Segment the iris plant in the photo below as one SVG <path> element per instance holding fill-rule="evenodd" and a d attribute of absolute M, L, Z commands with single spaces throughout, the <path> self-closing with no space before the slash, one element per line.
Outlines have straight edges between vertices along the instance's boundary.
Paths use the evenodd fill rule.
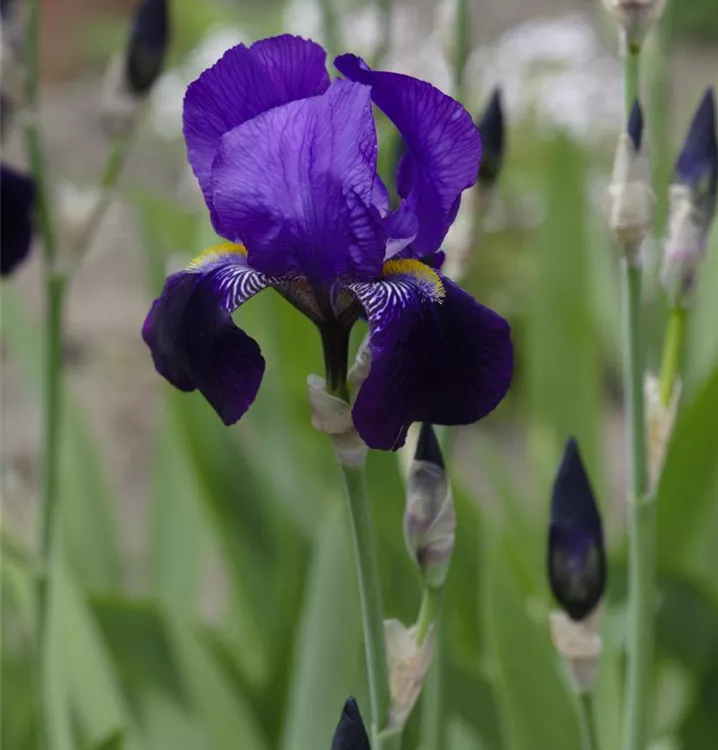
<path fill-rule="evenodd" d="M 361 59 L 345 53 L 334 61 L 343 78 L 331 80 L 325 67 L 326 51 L 311 41 L 286 35 L 234 47 L 188 87 L 184 103 L 184 134 L 190 163 L 204 195 L 214 229 L 226 241 L 203 252 L 182 271 L 169 276 L 145 321 L 143 335 L 159 372 L 181 391 L 200 390 L 228 426 L 242 417 L 257 395 L 265 366 L 258 344 L 232 323 L 232 312 L 261 289 L 272 287 L 318 326 L 324 347 L 328 390 L 345 397 L 349 331 L 360 317 L 369 320 L 371 369 L 353 404 L 353 419 L 360 435 L 370 448 L 395 449 L 404 443 L 408 427 L 414 420 L 449 425 L 472 423 L 493 410 L 506 394 L 512 376 L 513 354 L 508 323 L 430 266 L 457 213 L 462 193 L 476 182 L 481 154 L 479 133 L 464 107 L 429 84 L 404 75 L 371 70 Z M 407 149 L 396 170 L 397 206 L 377 171 L 377 140 L 372 103 L 396 125 Z"/>

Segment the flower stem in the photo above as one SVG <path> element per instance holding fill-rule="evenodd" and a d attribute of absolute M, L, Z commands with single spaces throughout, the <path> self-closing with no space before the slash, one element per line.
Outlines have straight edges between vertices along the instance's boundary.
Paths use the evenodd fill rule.
<path fill-rule="evenodd" d="M 25 136 L 31 172 L 35 183 L 37 218 L 41 235 L 44 259 L 44 285 L 45 297 L 44 326 L 43 397 L 42 494 L 38 525 L 39 529 L 40 562 L 46 573 L 37 580 L 37 674 L 41 685 L 46 673 L 46 660 L 50 650 L 48 642 L 48 616 L 50 593 L 53 583 L 51 558 L 56 530 L 59 470 L 59 440 L 61 417 L 62 336 L 63 307 L 66 279 L 56 264 L 56 245 L 47 186 L 43 145 L 38 125 L 40 1 L 30 0 L 27 21 L 26 72 L 26 103 L 28 114 L 25 126 Z M 38 717 L 45 716 L 44 691 L 40 688 Z M 39 732 L 40 746 L 44 741 L 43 732 Z"/>
<path fill-rule="evenodd" d="M 468 0 L 455 0 L 456 6 L 453 51 L 453 62 L 454 98 L 460 102 L 463 102 L 464 90 L 464 81 L 466 65 L 470 50 L 470 13 Z"/>
<path fill-rule="evenodd" d="M 112 198 L 114 188 L 118 180 L 126 159 L 131 139 L 131 133 L 112 138 L 100 180 L 100 195 L 82 231 L 79 235 L 75 244 L 68 255 L 71 258 L 79 261 L 85 256 L 92 240 L 105 215 Z"/>
<path fill-rule="evenodd" d="M 642 290 L 642 269 L 624 262 L 622 270 L 623 312 L 624 373 L 626 397 L 627 423 L 627 437 L 629 448 L 629 475 L 632 500 L 641 501 L 647 488 L 643 374 L 643 354 L 641 320 Z"/>
<path fill-rule="evenodd" d="M 627 639 L 628 662 L 626 694 L 626 716 L 624 724 L 624 750 L 644 750 L 647 738 L 653 651 L 653 623 L 654 515 L 650 502 L 646 497 L 647 486 L 646 439 L 643 386 L 644 366 L 641 323 L 642 293 L 642 266 L 624 261 L 622 269 L 624 376 L 626 399 L 628 456 L 630 482 L 628 503 L 629 509 L 628 533 L 629 537 L 629 605 Z M 626 116 L 626 121 L 638 95 L 640 50 L 639 46 L 626 44 L 623 61 Z"/>
<path fill-rule="evenodd" d="M 623 60 L 624 91 L 625 101 L 625 114 L 626 124 L 632 108 L 635 101 L 638 96 L 639 86 L 640 62 L 640 49 L 626 43 L 628 47 L 624 55 Z"/>
<path fill-rule="evenodd" d="M 600 747 L 595 719 L 593 696 L 591 693 L 583 693 L 580 697 L 581 710 L 583 718 L 583 722 L 585 731 L 585 738 L 586 742 L 585 746 L 586 750 L 599 750 Z"/>
<path fill-rule="evenodd" d="M 65 277 L 50 274 L 46 280 L 45 287 L 46 299 L 44 331 L 45 337 L 43 427 L 43 505 L 40 520 L 40 542 L 42 554 L 42 562 L 46 566 L 47 574 L 39 579 L 38 623 L 41 631 L 44 626 L 47 603 L 47 583 L 50 578 L 50 567 L 49 563 L 57 506 L 59 467 L 59 434 L 61 411 L 62 337 L 63 307 L 65 287 Z"/>
<path fill-rule="evenodd" d="M 417 630 L 417 641 L 421 629 L 422 615 L 427 616 L 431 611 L 431 606 L 435 607 L 433 615 L 436 643 L 430 667 L 425 677 L 422 692 L 421 750 L 443 750 L 444 724 L 445 718 L 442 711 L 443 695 L 443 672 L 442 661 L 444 657 L 442 645 L 442 618 L 441 597 L 434 591 L 434 602 L 426 602 L 429 592 L 425 591 L 422 599 Z M 443 454 L 448 462 L 451 456 L 455 432 L 452 428 L 444 426 L 436 426 L 435 431 Z"/>
<path fill-rule="evenodd" d="M 38 105 L 39 79 L 39 47 L 40 5 L 39 0 L 30 0 L 28 10 L 26 52 L 26 96 L 27 116 L 25 126 L 25 137 L 31 173 L 35 182 L 37 218 L 42 238 L 42 246 L 48 271 L 54 263 L 56 245 L 52 224 L 45 173 L 43 148 L 38 125 L 39 118 Z"/>
<path fill-rule="evenodd" d="M 421 605 L 416 627 L 415 638 L 417 646 L 422 646 L 430 630 L 431 626 L 435 623 L 439 609 L 440 597 L 440 593 L 437 589 L 424 588 Z"/>
<path fill-rule="evenodd" d="M 388 738 L 382 738 L 379 733 L 387 726 L 390 701 L 382 601 L 373 529 L 366 489 L 365 468 L 341 464 L 351 520 L 354 543 L 362 612 L 372 721 L 373 750 L 385 750 L 389 747 Z"/>
<path fill-rule="evenodd" d="M 673 307 L 670 311 L 668 325 L 665 338 L 660 376 L 660 384 L 659 393 L 661 404 L 667 407 L 670 401 L 675 382 L 680 372 L 682 355 L 686 324 L 686 310 L 681 307 Z"/>

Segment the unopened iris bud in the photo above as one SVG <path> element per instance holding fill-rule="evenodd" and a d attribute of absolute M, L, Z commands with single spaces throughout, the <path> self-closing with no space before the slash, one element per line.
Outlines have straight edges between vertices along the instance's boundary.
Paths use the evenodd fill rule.
<path fill-rule="evenodd" d="M 126 73 L 129 86 L 136 94 L 147 94 L 161 72 L 168 43 L 168 13 L 166 0 L 143 0 L 137 10 L 129 41 L 126 59 Z"/>
<path fill-rule="evenodd" d="M 358 435 L 352 419 L 351 406 L 347 401 L 328 392 L 326 381 L 318 375 L 309 375 L 308 380 L 308 389 L 309 401 L 312 417 L 312 425 L 318 430 L 330 436 L 332 440 L 338 460 L 342 465 L 356 467 L 363 465 L 366 457 L 367 447 Z"/>
<path fill-rule="evenodd" d="M 414 458 L 410 470 L 407 485 L 407 497 L 404 518 L 404 530 L 405 540 L 410 554 L 418 566 L 425 586 L 429 588 L 440 588 L 445 581 L 454 547 L 456 519 L 452 495 L 446 475 L 443 458 L 433 427 L 427 423 L 423 423 Z"/>
<path fill-rule="evenodd" d="M 548 547 L 548 575 L 551 588 L 556 599 L 572 620 L 581 621 L 594 610 L 603 596 L 606 582 L 606 563 L 601 519 L 576 440 L 572 438 L 567 443 L 562 461 L 553 488 Z"/>
<path fill-rule="evenodd" d="M 356 700 L 350 697 L 345 703 L 332 741 L 331 750 L 370 750 L 369 740 Z"/>
<path fill-rule="evenodd" d="M 638 265 L 640 261 L 640 247 L 652 227 L 655 196 L 650 183 L 650 165 L 643 146 L 643 117 L 640 105 L 637 100 L 633 106 L 625 132 L 620 135 L 614 163 L 612 177 L 608 192 L 609 199 L 608 210 L 609 228 L 625 259 L 631 265 Z"/>
<path fill-rule="evenodd" d="M 31 177 L 3 164 L 0 167 L 0 275 L 4 276 L 11 273 L 26 257 L 31 245 L 33 230 L 33 213 L 35 201 L 35 187 Z"/>
<path fill-rule="evenodd" d="M 505 136 L 505 129 L 504 116 L 500 89 L 496 87 L 493 91 L 489 100 L 477 123 L 477 127 L 481 136 L 482 144 L 482 156 L 479 169 L 478 183 L 481 187 L 489 189 L 494 185 L 498 178 L 503 164 Z"/>
<path fill-rule="evenodd" d="M 709 230 L 715 214 L 718 189 L 718 147 L 716 133 L 715 104 L 713 90 L 709 88 L 704 95 L 693 119 L 676 165 L 674 181 L 670 189 L 669 226 L 661 273 L 661 281 L 673 306 L 683 306 L 688 300 L 697 283 L 700 269 L 706 256 Z"/>
<path fill-rule="evenodd" d="M 167 0 L 142 0 L 136 11 L 127 46 L 123 54 L 113 61 L 107 71 L 103 94 L 103 122 L 112 135 L 128 133 L 137 118 L 147 95 L 161 72 L 169 40 L 169 25 Z"/>
<path fill-rule="evenodd" d="M 635 52 L 640 49 L 641 44 L 652 27 L 660 18 L 666 4 L 666 0 L 602 0 L 606 9 L 619 25 L 624 45 L 627 51 Z"/>

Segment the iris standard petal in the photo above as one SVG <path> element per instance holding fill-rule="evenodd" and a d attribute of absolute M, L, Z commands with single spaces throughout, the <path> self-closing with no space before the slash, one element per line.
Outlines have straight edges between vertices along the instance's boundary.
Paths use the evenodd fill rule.
<path fill-rule="evenodd" d="M 397 260 L 386 263 L 382 281 L 350 285 L 364 307 L 370 324 L 371 370 L 354 403 L 353 418 L 360 435 L 372 449 L 396 449 L 403 445 L 410 423 L 417 421 L 448 425 L 470 424 L 491 412 L 505 396 L 511 382 L 513 367 L 513 350 L 508 323 L 496 313 L 483 306 L 449 280 L 417 260 Z"/>
<path fill-rule="evenodd" d="M 142 335 L 151 352 L 157 371 L 176 387 L 185 391 L 199 390 L 227 425 L 233 424 L 245 413 L 255 398 L 263 375 L 265 364 L 258 344 L 233 324 L 231 314 L 240 305 L 274 280 L 248 267 L 243 247 L 227 243 L 208 250 L 191 263 L 187 269 L 169 276 L 160 297 L 155 300 L 144 323 Z"/>
<path fill-rule="evenodd" d="M 419 231 L 412 245 L 413 257 L 421 257 L 438 249 L 457 213 L 462 192 L 476 183 L 481 155 L 480 135 L 468 112 L 457 102 L 428 83 L 405 75 L 371 70 L 361 58 L 347 54 L 335 59 L 336 68 L 348 79 L 372 86 L 372 100 L 394 123 L 405 142 L 406 150 L 397 170 L 397 191 L 418 217 Z"/>
<path fill-rule="evenodd" d="M 183 124 L 189 162 L 198 180 L 208 205 L 212 212 L 210 178 L 211 166 L 223 135 L 233 128 L 270 109 L 295 100 L 322 94 L 329 87 L 329 77 L 326 70 L 326 52 L 316 43 L 289 35 L 283 35 L 257 42 L 248 48 L 241 44 L 227 51 L 220 60 L 204 72 L 188 87 L 184 101 Z"/>
<path fill-rule="evenodd" d="M 32 217 L 35 195 L 34 183 L 30 177 L 2 164 L 0 170 L 0 275 L 10 274 L 14 269 L 27 255 L 31 244 L 33 224 Z"/>
<path fill-rule="evenodd" d="M 377 144 L 369 87 L 337 80 L 323 96 L 297 101 L 271 110 L 234 129 L 224 137 L 213 167 L 212 177 L 215 212 L 222 234 L 247 246 L 249 264 L 260 271 L 277 276 L 296 273 L 306 276 L 312 285 L 329 285 L 337 278 L 347 276 L 360 280 L 375 278 L 381 273 L 386 237 L 381 216 L 375 205 Z"/>

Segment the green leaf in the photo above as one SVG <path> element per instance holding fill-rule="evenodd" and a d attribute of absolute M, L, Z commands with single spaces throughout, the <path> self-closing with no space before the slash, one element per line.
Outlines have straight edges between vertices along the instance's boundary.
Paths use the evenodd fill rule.
<path fill-rule="evenodd" d="M 286 722 L 280 747 L 286 750 L 301 748 L 328 748 L 343 704 L 348 696 L 354 694 L 363 676 L 361 617 L 351 543 L 340 508 L 328 512 L 317 539 L 314 556 L 309 572 L 290 685 Z"/>
<path fill-rule="evenodd" d="M 68 387 L 63 389 L 62 424 L 59 440 L 61 452 L 60 505 L 63 532 L 65 536 L 67 553 L 74 569 L 84 586 L 97 590 L 119 589 L 123 580 L 115 530 L 113 493 L 94 439 L 83 417 L 82 410 Z M 2 336 L 24 376 L 32 393 L 40 403 L 42 366 L 41 337 L 37 324 L 30 320 L 24 306 L 12 288 L 3 287 L 3 305 Z"/>
<path fill-rule="evenodd" d="M 585 177 L 583 155 L 579 147 L 566 136 L 556 136 L 545 148 L 545 181 L 542 192 L 545 197 L 545 219 L 536 234 L 536 241 L 530 252 L 534 262 L 534 272 L 523 336 L 528 404 L 533 429 L 530 446 L 546 486 L 551 482 L 565 438 L 572 435 L 577 437 L 588 465 L 593 468 L 598 464 L 602 407 L 598 328 L 594 315 L 591 270 L 587 249 Z"/>
<path fill-rule="evenodd" d="M 53 606 L 58 608 L 49 626 L 58 639 L 54 647 L 52 659 L 57 661 L 61 676 L 66 682 L 68 701 L 78 721 L 82 736 L 90 742 L 94 742 L 126 727 L 125 708 L 120 688 L 110 655 L 103 640 L 101 631 L 85 598 L 67 563 L 59 555 L 54 564 L 53 593 Z"/>
<path fill-rule="evenodd" d="M 692 400 L 698 391 L 718 367 L 718 338 L 715 331 L 715 325 L 718 318 L 718 294 L 715 293 L 718 288 L 718 231 L 715 226 L 711 234 L 705 263 L 701 269 L 699 285 L 696 291 L 696 301 L 689 312 L 685 361 L 685 396 Z"/>
<path fill-rule="evenodd" d="M 200 490 L 182 441 L 177 433 L 178 427 L 172 413 L 167 411 L 158 431 L 154 467 L 151 559 L 152 589 L 158 600 L 174 613 L 191 617 L 197 612 L 204 554 L 210 534 L 200 496 Z"/>
<path fill-rule="evenodd" d="M 684 570 L 687 562 L 687 553 L 690 549 L 693 536 L 701 533 L 706 513 L 711 511 L 711 504 L 716 498 L 715 490 L 718 477 L 718 463 L 716 459 L 716 439 L 715 432 L 718 421 L 718 367 L 692 401 L 682 410 L 669 445 L 668 451 L 656 498 L 657 510 L 657 551 L 659 565 L 665 570 Z"/>
<path fill-rule="evenodd" d="M 183 683 L 210 741 L 208 745 L 213 750 L 237 750 L 238 745 L 244 750 L 268 750 L 268 745 L 250 705 L 245 696 L 241 695 L 218 666 L 195 631 L 177 618 L 171 618 L 168 625 L 171 646 L 176 656 Z"/>
<path fill-rule="evenodd" d="M 485 744 L 475 733 L 469 725 L 459 719 L 453 719 L 448 726 L 448 746 L 449 750 L 482 750 L 494 746 Z"/>
<path fill-rule="evenodd" d="M 180 672 L 167 630 L 166 618 L 151 602 L 132 601 L 125 599 L 95 596 L 92 602 L 95 615 L 119 673 L 132 684 L 140 683 L 165 692 L 179 703 L 186 703 Z"/>
<path fill-rule="evenodd" d="M 143 733 L 141 750 L 194 750 L 211 747 L 207 732 L 196 713 L 188 709 L 187 705 L 181 705 L 167 696 L 165 692 L 146 687 L 137 691 L 137 702 L 141 706 Z"/>
<path fill-rule="evenodd" d="M 548 634 L 547 612 L 539 607 L 536 615 L 529 614 L 525 597 L 518 584 L 507 546 L 508 542 L 505 537 L 497 540 L 488 553 L 484 594 L 487 599 L 485 607 L 489 653 L 493 658 L 495 674 L 494 684 L 499 702 L 506 745 L 509 750 L 534 750 L 539 747 L 554 750 L 575 750 L 583 745 L 576 700 L 572 694 L 567 680 L 560 670 L 558 660 Z"/>
<path fill-rule="evenodd" d="M 100 740 L 96 743 L 89 746 L 87 750 L 123 750 L 124 744 L 124 734 L 120 730 L 115 732 L 111 732 L 106 738 Z"/>
<path fill-rule="evenodd" d="M 0 661 L 0 679 L 4 688 L 0 694 L 0 747 L 18 750 L 35 750 L 38 745 L 36 734 L 38 725 L 36 709 L 37 703 L 37 688 L 35 680 L 34 653 L 30 648 L 22 651 L 16 648 L 12 648 L 8 642 L 7 624 L 3 623 L 3 633 L 2 655 Z M 3 611 L 3 620 L 8 616 Z M 3 600 L 3 610 L 7 605 Z"/>

